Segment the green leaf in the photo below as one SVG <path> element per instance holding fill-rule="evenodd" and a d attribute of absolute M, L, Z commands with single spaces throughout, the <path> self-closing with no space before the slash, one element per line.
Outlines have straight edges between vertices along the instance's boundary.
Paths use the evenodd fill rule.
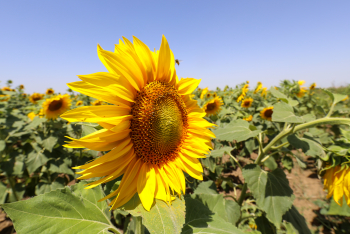
<path fill-rule="evenodd" d="M 42 143 L 44 148 L 50 152 L 52 152 L 53 147 L 55 146 L 58 140 L 58 137 L 52 135 L 50 136 L 44 140 L 43 141 Z"/>
<path fill-rule="evenodd" d="M 293 162 L 292 158 L 288 156 L 284 156 L 282 159 L 282 163 L 283 167 L 287 169 L 289 172 L 293 167 Z"/>
<path fill-rule="evenodd" d="M 25 130 L 29 130 L 37 128 L 41 123 L 46 122 L 46 118 L 40 118 L 37 116 L 35 116 L 33 120 L 23 129 Z"/>
<path fill-rule="evenodd" d="M 216 136 L 216 138 L 222 140 L 231 141 L 235 140 L 238 142 L 244 141 L 248 139 L 256 136 L 261 132 L 263 131 L 259 130 L 256 130 L 252 131 L 249 126 L 249 122 L 240 119 L 232 121 L 223 128 L 219 128 L 213 131 Z"/>
<path fill-rule="evenodd" d="M 38 152 L 36 150 L 32 150 L 28 155 L 28 156 L 25 162 L 27 169 L 30 174 L 36 171 L 36 169 L 37 169 L 46 163 L 49 159 L 44 153 Z"/>
<path fill-rule="evenodd" d="M 279 99 L 280 99 L 286 103 L 292 106 L 295 106 L 299 104 L 299 102 L 290 98 L 289 98 L 284 94 L 277 90 L 273 87 L 272 86 L 269 90 L 273 96 Z"/>
<path fill-rule="evenodd" d="M 276 233 L 276 229 L 274 225 L 270 223 L 266 217 L 264 216 L 260 216 L 255 219 L 255 222 L 257 226 L 257 230 L 261 232 L 263 234 L 274 234 Z"/>
<path fill-rule="evenodd" d="M 330 201 L 330 204 L 329 209 L 326 214 L 329 215 L 338 215 L 350 217 L 350 208 L 347 204 L 344 196 L 343 199 L 343 204 L 344 205 L 340 206 L 334 201 L 333 196 Z"/>
<path fill-rule="evenodd" d="M 254 164 L 250 164 L 245 166 L 243 170 L 243 175 L 248 187 L 252 192 L 256 200 L 257 205 L 265 212 L 267 217 L 276 227 L 280 227 L 282 220 L 282 216 L 285 212 L 291 208 L 294 200 L 293 190 L 289 187 L 289 183 L 282 169 L 278 168 L 271 172 L 267 172 L 261 169 L 258 165 Z"/>
<path fill-rule="evenodd" d="M 9 195 L 10 193 L 9 200 L 11 202 L 16 202 L 18 198 L 18 200 L 21 200 L 22 199 L 25 192 L 25 185 L 22 183 L 16 183 L 14 186 L 14 191 L 15 189 L 16 197 L 13 193 L 13 189 L 9 190 Z"/>
<path fill-rule="evenodd" d="M 9 191 L 8 190 L 6 185 L 2 182 L 0 182 L 0 204 L 2 204 L 6 202 L 6 199 Z"/>
<path fill-rule="evenodd" d="M 224 220 L 234 225 L 235 225 L 238 220 L 239 220 L 241 215 L 240 206 L 235 201 L 229 200 L 224 199 L 223 195 L 221 194 L 192 194 L 191 197 L 199 200 L 213 212 L 215 213 Z"/>
<path fill-rule="evenodd" d="M 308 227 L 305 219 L 298 211 L 293 205 L 292 208 L 283 215 L 283 220 L 285 220 L 292 224 L 295 229 L 298 230 L 299 234 L 311 234 L 311 232 Z"/>
<path fill-rule="evenodd" d="M 81 182 L 74 186 L 56 190 L 27 200 L 1 205 L 5 211 L 13 221 L 16 230 L 18 234 L 54 233 L 67 234 L 73 233 L 82 234 L 111 233 L 107 230 L 116 230 L 109 220 L 107 202 L 96 202 L 104 196 L 100 187 L 86 190 L 84 188 L 85 182 Z"/>
<path fill-rule="evenodd" d="M 278 102 L 280 103 L 275 104 L 273 109 L 272 120 L 272 121 L 277 122 L 299 123 L 303 123 L 304 122 L 302 117 L 299 117 L 294 114 L 294 112 L 293 107 L 283 102 Z"/>
<path fill-rule="evenodd" d="M 72 160 L 69 158 L 59 158 L 55 160 L 50 160 L 49 163 L 48 169 L 53 173 L 63 173 L 74 176 L 75 174 L 73 170 L 71 168 L 72 164 Z"/>
<path fill-rule="evenodd" d="M 207 233 L 218 234 L 243 234 L 244 232 L 238 229 L 232 224 L 226 221 L 212 211 L 199 200 L 188 196 L 185 197 L 186 207 L 186 218 L 184 226 L 181 233 L 184 234 Z"/>
<path fill-rule="evenodd" d="M 300 117 L 302 118 L 304 123 L 312 121 L 316 119 L 315 115 L 313 114 L 307 114 L 303 116 Z"/>
<path fill-rule="evenodd" d="M 144 226 L 143 224 L 142 226 L 142 217 L 132 217 L 132 219 L 128 226 L 128 228 L 126 234 L 136 234 L 140 233 L 141 234 L 145 233 Z"/>
<path fill-rule="evenodd" d="M 263 164 L 271 170 L 275 170 L 278 166 L 273 156 L 270 156 Z"/>
<path fill-rule="evenodd" d="M 196 189 L 195 188 L 194 194 L 218 194 L 217 192 L 217 188 L 214 182 L 215 181 L 209 181 L 201 182 Z"/>
<path fill-rule="evenodd" d="M 6 145 L 5 141 L 4 140 L 0 140 L 0 151 L 3 151 L 5 149 Z"/>
<path fill-rule="evenodd" d="M 305 155 L 313 157 L 319 157 L 324 160 L 328 157 L 323 149 L 323 148 L 317 141 L 313 140 L 313 138 L 309 136 L 306 135 L 304 136 L 309 138 L 300 138 L 293 134 L 294 135 L 289 135 L 287 138 L 288 142 L 297 149 L 302 149 L 302 150 L 305 154 Z"/>
<path fill-rule="evenodd" d="M 337 94 L 335 94 L 326 89 L 321 89 L 328 94 L 332 101 L 332 104 L 335 104 L 341 101 L 345 98 L 346 98 L 347 95 Z"/>
<path fill-rule="evenodd" d="M 53 191 L 54 190 L 61 189 L 65 187 L 64 183 L 64 179 L 62 178 L 57 178 L 54 182 L 50 183 L 40 182 L 36 185 L 36 188 L 35 193 L 38 195 Z"/>
<path fill-rule="evenodd" d="M 181 199 L 175 199 L 170 206 L 164 202 L 160 200 L 156 199 L 156 200 L 152 207 L 150 211 L 146 211 L 140 202 L 135 209 L 126 211 L 130 212 L 133 216 L 141 216 L 143 225 L 147 228 L 150 233 L 164 234 L 179 233 L 180 232 L 185 221 L 185 211 L 186 209 L 184 199 L 180 200 Z M 137 204 L 135 197 L 133 203 Z"/>
<path fill-rule="evenodd" d="M 216 149 L 211 151 L 209 156 L 211 156 L 215 158 L 220 157 L 221 157 L 225 154 L 223 153 L 229 154 L 233 149 L 232 147 L 226 146 L 219 149 Z"/>
<path fill-rule="evenodd" d="M 89 126 L 84 124 L 83 126 L 82 124 L 82 133 L 81 137 L 87 136 L 88 135 L 92 133 L 97 131 L 93 126 Z"/>

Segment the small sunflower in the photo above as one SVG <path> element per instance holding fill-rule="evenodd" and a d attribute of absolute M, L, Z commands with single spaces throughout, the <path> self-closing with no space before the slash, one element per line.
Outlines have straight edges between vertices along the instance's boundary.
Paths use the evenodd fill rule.
<path fill-rule="evenodd" d="M 51 88 L 50 88 L 46 90 L 46 94 L 49 95 L 50 95 L 54 94 L 54 90 Z"/>
<path fill-rule="evenodd" d="M 249 116 L 242 119 L 245 120 L 249 122 L 252 121 L 253 117 L 252 115 Z"/>
<path fill-rule="evenodd" d="M 5 102 L 9 100 L 10 99 L 10 95 L 0 95 L 0 102 Z"/>
<path fill-rule="evenodd" d="M 83 105 L 83 101 L 80 100 L 76 102 L 76 106 L 78 106 Z"/>
<path fill-rule="evenodd" d="M 29 98 L 30 102 L 34 103 L 34 104 L 38 103 L 36 102 L 40 100 L 43 99 L 44 94 L 43 96 L 43 94 L 36 93 L 33 93 Z"/>
<path fill-rule="evenodd" d="M 203 99 L 205 94 L 209 91 L 208 88 L 209 87 L 207 87 L 203 89 L 200 96 L 200 99 Z"/>
<path fill-rule="evenodd" d="M 198 158 L 204 158 L 211 148 L 211 138 L 216 137 L 208 128 L 215 126 L 202 118 L 207 114 L 189 97 L 199 84 L 200 80 L 189 78 L 178 80 L 176 73 L 174 56 L 165 37 L 163 36 L 160 50 L 153 52 L 141 41 L 135 37 L 133 43 L 126 39 L 115 46 L 115 52 L 105 51 L 98 45 L 98 56 L 108 71 L 78 76 L 82 81 L 67 84 L 72 89 L 113 105 L 107 105 L 78 107 L 60 116 L 70 122 L 81 121 L 99 123 L 102 129 L 80 139 L 72 139 L 65 147 L 76 148 L 88 148 L 94 150 L 110 152 L 89 163 L 75 168 L 84 170 L 76 172 L 82 176 L 78 179 L 87 179 L 95 177 L 100 177 L 97 181 L 89 183 L 87 188 L 92 188 L 122 176 L 119 188 L 99 201 L 115 197 L 110 203 L 111 209 L 115 209 L 126 203 L 137 193 L 144 208 L 149 212 L 156 198 L 168 203 L 172 201 L 175 194 L 179 196 L 185 192 L 186 188 L 184 172 L 197 179 L 202 180 L 203 168 Z"/>
<path fill-rule="evenodd" d="M 36 115 L 34 112 L 30 112 L 27 116 L 32 120 L 33 120 Z"/>
<path fill-rule="evenodd" d="M 267 95 L 267 89 L 265 86 L 262 90 L 261 95 L 261 97 L 266 97 Z"/>
<path fill-rule="evenodd" d="M 24 85 L 22 83 L 19 87 L 20 90 L 23 90 L 24 89 Z"/>
<path fill-rule="evenodd" d="M 339 165 L 332 168 L 326 170 L 326 172 L 323 177 L 324 179 L 324 189 L 328 189 L 327 199 L 331 198 L 333 196 L 334 201 L 339 205 L 342 206 L 343 204 L 343 197 L 345 194 L 345 198 L 348 206 L 350 206 L 350 168 L 346 166 L 339 166 Z"/>
<path fill-rule="evenodd" d="M 301 87 L 300 90 L 296 95 L 296 96 L 300 98 L 304 96 L 307 91 L 305 87 Z"/>
<path fill-rule="evenodd" d="M 250 108 L 253 102 L 253 99 L 251 98 L 247 98 L 243 100 L 241 104 L 241 107 L 248 108 Z"/>
<path fill-rule="evenodd" d="M 311 84 L 312 85 L 308 88 L 311 90 L 314 90 L 316 87 L 316 83 L 315 83 Z"/>
<path fill-rule="evenodd" d="M 208 93 L 205 95 L 207 99 L 208 98 L 209 98 L 213 95 L 210 93 Z"/>
<path fill-rule="evenodd" d="M 245 96 L 246 95 L 242 93 L 237 99 L 237 101 L 236 99 L 237 103 L 243 100 Z M 226 95 L 226 94 L 225 93 L 225 95 Z"/>
<path fill-rule="evenodd" d="M 66 95 L 59 95 L 49 99 L 46 99 L 42 106 L 42 112 L 46 117 L 48 119 L 55 119 L 68 110 L 69 110 L 71 103 L 71 101 L 68 94 L 64 94 Z"/>
<path fill-rule="evenodd" d="M 217 93 L 213 93 L 212 96 L 214 98 L 218 97 L 217 96 Z"/>
<path fill-rule="evenodd" d="M 97 106 L 102 105 L 102 101 L 98 100 L 93 101 L 95 102 L 91 102 L 91 103 L 93 106 Z"/>
<path fill-rule="evenodd" d="M 9 87 L 2 87 L 1 90 L 4 91 L 11 91 L 13 90 Z"/>
<path fill-rule="evenodd" d="M 216 97 L 209 101 L 204 104 L 202 109 L 204 110 L 207 116 L 214 115 L 218 113 L 221 109 L 221 107 L 223 104 L 223 102 L 221 98 L 220 97 Z"/>
<path fill-rule="evenodd" d="M 255 88 L 254 94 L 258 93 L 262 87 L 262 83 L 260 82 L 258 82 L 257 85 L 256 90 Z"/>
<path fill-rule="evenodd" d="M 305 80 L 300 80 L 297 82 L 299 86 L 303 85 L 305 82 Z"/>
<path fill-rule="evenodd" d="M 245 84 L 243 88 L 242 89 L 242 94 L 246 95 L 246 94 L 249 90 L 249 84 Z"/>
<path fill-rule="evenodd" d="M 273 108 L 274 107 L 266 107 L 268 108 L 264 108 L 260 113 L 261 118 L 264 119 L 271 121 L 272 120 Z"/>

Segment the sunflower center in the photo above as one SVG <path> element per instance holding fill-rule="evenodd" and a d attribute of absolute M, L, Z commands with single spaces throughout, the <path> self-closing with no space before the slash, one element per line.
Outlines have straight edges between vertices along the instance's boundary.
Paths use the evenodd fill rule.
<path fill-rule="evenodd" d="M 210 103 L 206 106 L 206 110 L 209 111 L 211 111 L 215 109 L 216 105 L 215 101 L 214 103 Z"/>
<path fill-rule="evenodd" d="M 61 108 L 63 103 L 62 100 L 56 100 L 52 101 L 49 105 L 48 109 L 51 111 L 55 111 L 60 109 Z"/>
<path fill-rule="evenodd" d="M 266 110 L 264 114 L 267 118 L 271 118 L 273 113 L 273 110 L 269 109 L 267 110 Z"/>
<path fill-rule="evenodd" d="M 131 137 L 133 141 L 136 155 L 146 163 L 159 164 L 175 159 L 183 141 L 187 133 L 187 129 L 188 125 L 187 120 L 187 113 L 185 104 L 175 88 L 169 84 L 157 81 L 154 81 L 149 84 L 138 93 L 131 111 L 133 118 L 131 121 Z"/>
<path fill-rule="evenodd" d="M 245 101 L 244 104 L 245 107 L 249 107 L 250 103 L 250 101 Z"/>

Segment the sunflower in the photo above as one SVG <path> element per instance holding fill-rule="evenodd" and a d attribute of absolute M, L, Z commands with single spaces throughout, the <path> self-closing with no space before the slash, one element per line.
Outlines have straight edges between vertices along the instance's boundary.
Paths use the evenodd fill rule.
<path fill-rule="evenodd" d="M 78 106 L 83 105 L 83 101 L 80 100 L 76 102 L 76 106 Z"/>
<path fill-rule="evenodd" d="M 34 104 L 38 103 L 36 102 L 40 100 L 43 99 L 44 94 L 43 96 L 43 94 L 36 93 L 33 93 L 29 98 L 30 102 L 34 103 Z"/>
<path fill-rule="evenodd" d="M 241 104 L 241 107 L 248 108 L 250 108 L 253 102 L 253 99 L 251 98 L 247 98 L 243 100 Z"/>
<path fill-rule="evenodd" d="M 262 87 L 261 97 L 266 97 L 267 95 L 267 89 L 265 86 L 263 89 Z"/>
<path fill-rule="evenodd" d="M 78 179 L 87 179 L 95 177 L 103 177 L 89 184 L 87 188 L 91 188 L 123 176 L 119 188 L 99 201 L 115 197 L 110 203 L 111 209 L 115 209 L 126 203 L 137 193 L 144 208 L 149 211 L 156 198 L 171 204 L 174 194 L 181 195 L 186 189 L 184 172 L 201 181 L 203 169 L 198 158 L 204 158 L 211 148 L 211 138 L 216 137 L 208 128 L 215 126 L 203 119 L 206 113 L 197 105 L 197 101 L 189 99 L 191 94 L 199 84 L 200 80 L 189 78 L 178 80 L 176 73 L 174 56 L 165 37 L 163 36 L 160 50 L 153 52 L 141 41 L 135 37 L 133 43 L 124 38 L 124 42 L 120 40 L 114 52 L 107 51 L 98 46 L 98 56 L 108 71 L 78 76 L 83 81 L 68 83 L 69 88 L 113 105 L 108 105 L 79 107 L 60 116 L 70 122 L 81 121 L 98 123 L 104 128 L 80 139 L 69 138 L 73 141 L 65 147 L 76 148 L 87 148 L 100 151 L 109 151 L 108 153 L 87 164 L 74 168 L 83 170 L 76 173 L 83 175 Z"/>
<path fill-rule="evenodd" d="M 260 113 L 261 118 L 264 119 L 271 121 L 272 120 L 273 108 L 274 107 L 266 107 L 268 108 L 264 108 Z"/>
<path fill-rule="evenodd" d="M 254 94 L 258 93 L 262 87 L 262 83 L 260 82 L 258 82 L 257 85 L 256 90 L 255 88 Z"/>
<path fill-rule="evenodd" d="M 299 86 L 303 85 L 305 82 L 305 80 L 300 80 L 297 82 Z"/>
<path fill-rule="evenodd" d="M 316 87 L 316 83 L 315 83 L 311 84 L 312 85 L 308 88 L 311 90 L 314 90 Z"/>
<path fill-rule="evenodd" d="M 219 97 L 217 97 L 205 103 L 202 108 L 205 111 L 206 115 L 207 116 L 214 115 L 218 113 L 221 109 L 221 107 L 223 104 L 223 102 L 221 98 Z"/>
<path fill-rule="evenodd" d="M 24 85 L 22 83 L 19 87 L 20 90 L 23 90 L 24 89 Z"/>
<path fill-rule="evenodd" d="M 0 102 L 5 102 L 9 100 L 10 99 L 10 95 L 0 95 Z"/>
<path fill-rule="evenodd" d="M 342 206 L 343 204 L 343 197 L 345 194 L 345 198 L 348 206 L 350 206 L 350 168 L 346 166 L 339 166 L 339 165 L 332 168 L 326 170 L 326 172 L 323 177 L 324 179 L 324 189 L 328 189 L 327 199 L 328 199 L 333 196 L 334 201 L 339 205 Z"/>
<path fill-rule="evenodd" d="M 252 121 L 253 117 L 252 115 L 249 116 L 242 119 L 245 120 L 249 122 Z"/>
<path fill-rule="evenodd" d="M 54 94 L 54 90 L 51 88 L 50 88 L 46 90 L 46 94 L 49 95 L 50 95 Z"/>
<path fill-rule="evenodd" d="M 301 87 L 300 90 L 296 95 L 296 96 L 300 98 L 304 96 L 306 92 L 307 92 L 305 87 Z"/>
<path fill-rule="evenodd" d="M 216 98 L 217 97 L 217 93 L 215 91 L 212 95 L 213 98 Z"/>
<path fill-rule="evenodd" d="M 209 91 L 208 88 L 209 87 L 207 87 L 203 89 L 200 95 L 200 99 L 203 99 L 205 94 Z"/>
<path fill-rule="evenodd" d="M 243 88 L 242 89 L 242 94 L 246 95 L 246 94 L 249 90 L 249 84 L 245 84 Z"/>
<path fill-rule="evenodd" d="M 13 90 L 9 87 L 4 87 L 0 90 L 5 91 L 11 91 Z"/>
<path fill-rule="evenodd" d="M 32 120 L 33 120 L 36 115 L 34 112 L 30 112 L 27 116 Z"/>
<path fill-rule="evenodd" d="M 42 106 L 42 112 L 46 117 L 48 119 L 55 119 L 60 115 L 70 109 L 71 101 L 68 94 L 64 94 L 66 95 L 59 95 L 52 98 L 46 99 Z"/>
<path fill-rule="evenodd" d="M 93 106 L 97 106 L 102 105 L 102 101 L 98 100 L 93 101 L 95 102 L 91 102 L 91 103 Z"/>
<path fill-rule="evenodd" d="M 210 98 L 212 96 L 211 93 L 207 93 L 205 96 L 207 97 L 205 98 Z"/>

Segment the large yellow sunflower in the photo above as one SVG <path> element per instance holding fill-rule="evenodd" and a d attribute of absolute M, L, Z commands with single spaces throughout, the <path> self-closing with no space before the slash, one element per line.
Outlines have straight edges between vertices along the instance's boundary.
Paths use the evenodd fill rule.
<path fill-rule="evenodd" d="M 264 119 L 271 121 L 272 120 L 273 108 L 274 107 L 266 107 L 268 108 L 264 108 L 260 113 L 261 118 Z"/>
<path fill-rule="evenodd" d="M 36 102 L 40 100 L 43 99 L 44 94 L 43 96 L 43 94 L 36 93 L 33 93 L 29 98 L 30 102 L 34 103 L 34 104 L 38 103 Z"/>
<path fill-rule="evenodd" d="M 66 95 L 59 95 L 49 99 L 46 99 L 42 106 L 42 112 L 46 117 L 48 119 L 55 119 L 60 115 L 70 109 L 71 101 L 68 94 L 64 94 Z"/>
<path fill-rule="evenodd" d="M 202 108 L 205 112 L 207 116 L 214 115 L 218 113 L 221 109 L 222 104 L 223 106 L 223 102 L 221 98 L 222 97 L 217 97 L 210 100 L 204 104 Z"/>
<path fill-rule="evenodd" d="M 336 166 L 327 170 L 323 177 L 324 179 L 324 189 L 328 189 L 327 199 L 328 199 L 333 196 L 334 201 L 339 205 L 342 206 L 343 204 L 343 197 L 345 194 L 345 198 L 348 206 L 350 206 L 350 168 L 344 165 L 345 166 Z"/>
<path fill-rule="evenodd" d="M 198 158 L 205 158 L 205 154 L 211 149 L 211 138 L 216 136 L 208 129 L 214 125 L 203 119 L 206 113 L 197 105 L 197 101 L 191 100 L 190 96 L 199 84 L 200 80 L 189 78 L 178 80 L 176 73 L 174 56 L 164 35 L 159 51 L 152 52 L 145 44 L 135 37 L 133 43 L 125 38 L 115 46 L 115 52 L 105 51 L 98 45 L 98 56 L 108 71 L 78 76 L 82 81 L 67 84 L 72 89 L 113 105 L 79 107 L 60 116 L 70 122 L 82 121 L 98 123 L 104 128 L 80 139 L 74 139 L 65 147 L 78 148 L 87 148 L 100 151 L 109 151 L 108 153 L 87 164 L 74 168 L 83 170 L 76 173 L 83 175 L 78 179 L 87 179 L 95 177 L 103 177 L 98 180 L 89 184 L 87 188 L 91 188 L 123 176 L 118 189 L 101 200 L 115 197 L 110 204 L 112 209 L 116 209 L 126 203 L 137 193 L 145 209 L 150 210 L 155 198 L 170 203 L 173 199 L 172 195 L 185 193 L 185 179 L 183 171 L 195 178 L 201 180 L 203 170 Z"/>

